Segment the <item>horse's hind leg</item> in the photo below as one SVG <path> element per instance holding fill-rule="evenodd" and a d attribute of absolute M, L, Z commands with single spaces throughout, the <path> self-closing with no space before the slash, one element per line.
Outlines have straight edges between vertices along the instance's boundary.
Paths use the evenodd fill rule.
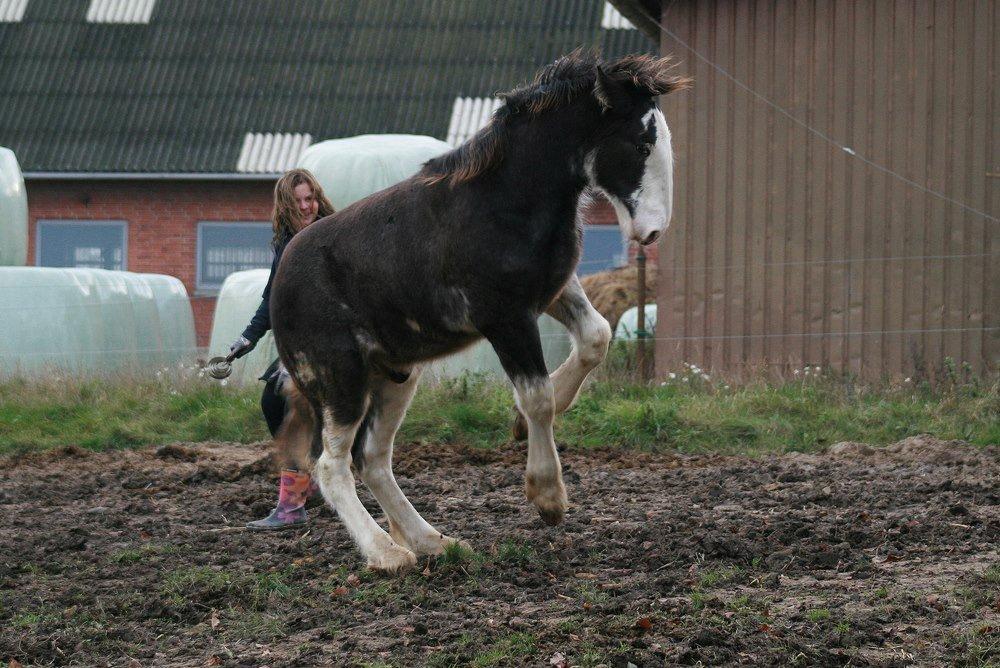
<path fill-rule="evenodd" d="M 320 395 L 323 450 L 314 470 L 325 500 L 335 509 L 371 568 L 378 570 L 395 571 L 415 565 L 416 557 L 412 551 L 397 544 L 374 520 L 359 500 L 351 467 L 352 456 L 351 451 L 363 414 L 368 406 L 364 379 L 365 371 L 359 360 L 345 360 L 344 364 L 330 369 L 330 377 L 341 381 L 323 382 Z"/>
<path fill-rule="evenodd" d="M 560 296 L 549 308 L 547 313 L 565 326 L 572 337 L 573 347 L 570 355 L 551 376 L 554 389 L 555 413 L 559 414 L 570 408 L 575 401 L 583 384 L 590 372 L 605 359 L 612 334 L 611 329 L 606 319 L 592 306 L 578 279 L 574 274 Z M 527 423 L 522 413 L 518 412 L 513 429 L 515 438 L 522 440 L 528 437 Z"/>
<path fill-rule="evenodd" d="M 396 571 L 416 565 L 416 557 L 413 552 L 397 544 L 375 521 L 361 503 L 357 495 L 354 477 L 350 468 L 351 455 L 350 450 L 360 421 L 347 425 L 336 421 L 328 409 L 324 409 L 323 439 L 324 451 L 316 465 L 315 472 L 325 499 L 335 509 L 371 568 L 377 570 Z"/>
<path fill-rule="evenodd" d="M 493 346 L 505 370 L 515 387 L 517 407 L 526 419 L 528 439 L 528 457 L 525 481 L 526 496 L 536 507 L 543 520 L 550 525 L 556 525 L 562 521 L 568 502 L 553 434 L 555 407 L 553 384 L 546 371 L 538 329 L 534 318 L 527 314 L 522 318 L 515 318 L 501 326 L 480 329 Z"/>
<path fill-rule="evenodd" d="M 401 491 L 392 471 L 392 455 L 394 438 L 418 385 L 420 370 L 416 368 L 407 381 L 400 383 L 384 380 L 373 392 L 372 404 L 368 412 L 371 417 L 370 428 L 365 440 L 363 462 L 360 466 L 360 475 L 383 509 L 388 519 L 392 538 L 417 554 L 441 554 L 447 545 L 460 542 L 441 533 L 423 519 Z"/>

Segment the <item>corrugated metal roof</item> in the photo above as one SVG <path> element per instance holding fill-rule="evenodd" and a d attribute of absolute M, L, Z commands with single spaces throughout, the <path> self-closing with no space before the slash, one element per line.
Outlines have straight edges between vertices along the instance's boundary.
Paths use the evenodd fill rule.
<path fill-rule="evenodd" d="M 86 15 L 86 21 L 92 23 L 146 24 L 150 22 L 156 0 L 91 0 Z"/>
<path fill-rule="evenodd" d="M 609 2 L 604 2 L 604 11 L 602 16 L 601 27 L 607 29 L 636 29 L 634 25 L 626 18 Z"/>
<path fill-rule="evenodd" d="M 498 98 L 483 98 L 457 97 L 454 102 L 446 140 L 451 145 L 456 146 L 466 141 L 489 122 L 493 112 L 502 104 L 502 100 Z"/>
<path fill-rule="evenodd" d="M 236 172 L 247 173 L 276 173 L 292 168 L 301 154 L 312 142 L 312 135 L 297 133 L 247 133 L 235 166 Z"/>
<path fill-rule="evenodd" d="M 20 23 L 0 23 L 0 144 L 14 149 L 25 172 L 106 172 L 213 173 L 234 172 L 249 133 L 295 133 L 319 140 L 368 133 L 415 133 L 447 139 L 456 97 L 487 98 L 530 79 L 539 67 L 579 46 L 596 46 L 608 57 L 656 50 L 656 45 L 638 31 L 601 29 L 604 0 L 507 0 L 490 4 L 475 0 L 315 0 L 291 3 L 284 0 L 173 0 L 157 3 L 147 25 L 89 23 L 80 0 L 33 0 Z"/>
<path fill-rule="evenodd" d="M 0 21 L 5 23 L 22 21 L 25 12 L 28 4 L 28 0 L 0 0 Z"/>

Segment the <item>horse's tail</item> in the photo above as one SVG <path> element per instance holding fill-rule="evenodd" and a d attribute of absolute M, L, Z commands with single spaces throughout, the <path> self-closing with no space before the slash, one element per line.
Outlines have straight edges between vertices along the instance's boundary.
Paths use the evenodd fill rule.
<path fill-rule="evenodd" d="M 275 438 L 276 450 L 287 457 L 294 457 L 295 453 L 306 452 L 305 443 L 310 443 L 308 450 L 311 459 L 314 464 L 323 453 L 322 422 L 318 417 L 320 415 L 319 406 L 306 398 L 293 382 L 288 381 L 283 389 L 288 405 L 288 410 L 279 433 Z M 351 455 L 355 468 L 359 471 L 363 470 L 365 462 L 364 449 L 366 439 L 380 406 L 380 395 L 376 391 L 371 397 L 364 415 L 357 429 L 351 449 Z"/>
<path fill-rule="evenodd" d="M 360 472 L 363 470 L 365 463 L 365 456 L 364 449 L 368 433 L 370 432 L 372 423 L 380 407 L 381 399 L 380 393 L 376 391 L 372 393 L 364 416 L 358 427 L 351 450 L 352 459 L 356 470 Z"/>
<path fill-rule="evenodd" d="M 290 378 L 282 384 L 281 392 L 284 396 L 287 408 L 281 424 L 274 438 L 274 452 L 281 466 L 299 469 L 312 465 L 322 452 L 321 423 L 316 417 L 317 413 L 309 401 Z M 316 451 L 317 440 L 319 444 L 319 452 Z"/>

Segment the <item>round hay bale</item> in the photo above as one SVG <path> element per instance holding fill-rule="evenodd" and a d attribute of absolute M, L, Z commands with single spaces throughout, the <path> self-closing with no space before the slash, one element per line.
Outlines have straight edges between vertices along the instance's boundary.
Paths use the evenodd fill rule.
<path fill-rule="evenodd" d="M 620 318 L 629 308 L 638 306 L 638 289 L 637 285 L 638 271 L 635 266 L 629 266 L 589 275 L 581 278 L 581 283 L 588 297 L 594 306 L 608 321 L 614 331 Z M 656 266 L 646 265 L 646 304 L 655 304 L 656 300 L 657 270 Z"/>

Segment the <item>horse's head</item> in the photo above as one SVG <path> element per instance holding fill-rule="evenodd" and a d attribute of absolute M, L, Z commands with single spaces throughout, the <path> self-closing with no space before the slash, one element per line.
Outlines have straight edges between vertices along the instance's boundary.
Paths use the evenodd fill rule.
<path fill-rule="evenodd" d="M 667 227 L 672 213 L 673 160 L 670 132 L 664 117 L 656 104 L 657 96 L 690 87 L 691 79 L 670 74 L 669 59 L 644 56 L 628 56 L 617 61 L 598 66 L 593 93 L 602 111 L 603 124 L 595 145 L 586 157 L 585 172 L 590 186 L 606 195 L 615 209 L 620 226 L 627 237 L 644 245 L 654 242 Z"/>

